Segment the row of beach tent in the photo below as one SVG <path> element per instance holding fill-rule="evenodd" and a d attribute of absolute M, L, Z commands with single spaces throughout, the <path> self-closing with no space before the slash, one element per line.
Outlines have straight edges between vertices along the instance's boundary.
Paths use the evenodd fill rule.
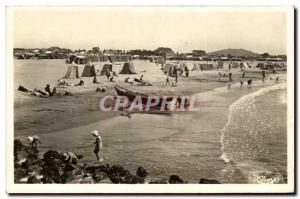
<path fill-rule="evenodd" d="M 127 55 L 102 55 L 94 54 L 90 54 L 86 56 L 86 60 L 90 62 L 105 62 L 109 61 L 113 63 L 114 62 L 127 62 L 131 61 L 131 57 Z M 72 63 L 72 59 L 71 62 L 69 63 Z"/>
<path fill-rule="evenodd" d="M 113 71 L 113 64 L 109 63 L 111 62 L 107 62 L 105 63 L 98 63 L 92 64 L 90 63 L 85 65 L 81 74 L 80 76 L 80 72 L 79 72 L 82 66 L 78 66 L 77 64 L 73 63 L 69 66 L 68 67 L 67 71 L 64 77 L 66 79 L 76 78 L 83 77 L 103 76 L 104 76 L 108 74 Z M 124 63 L 120 63 L 122 68 L 119 73 L 120 74 L 136 74 L 135 68 L 133 63 L 131 62 L 122 62 Z"/>

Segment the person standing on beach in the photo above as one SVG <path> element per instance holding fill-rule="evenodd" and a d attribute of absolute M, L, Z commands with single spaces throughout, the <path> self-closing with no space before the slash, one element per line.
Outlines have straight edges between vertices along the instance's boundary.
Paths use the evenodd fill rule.
<path fill-rule="evenodd" d="M 240 84 L 240 88 L 244 87 L 243 86 L 243 81 L 241 79 Z"/>
<path fill-rule="evenodd" d="M 230 71 L 229 76 L 229 80 L 231 83 L 232 79 L 232 73 Z"/>
<path fill-rule="evenodd" d="M 250 88 L 251 88 L 252 83 L 252 79 L 249 79 L 247 82 L 247 87 Z"/>
<path fill-rule="evenodd" d="M 170 85 L 169 76 L 167 76 L 166 81 L 166 86 L 169 85 Z"/>
<path fill-rule="evenodd" d="M 262 81 L 266 80 L 265 79 L 265 77 L 266 75 L 264 70 L 262 70 Z"/>
<path fill-rule="evenodd" d="M 98 162 L 104 161 L 103 160 L 103 158 L 101 156 L 100 154 L 99 156 L 100 148 L 102 148 L 102 141 L 101 136 L 100 136 L 98 131 L 96 130 L 92 131 L 91 133 L 96 139 L 95 143 L 94 141 L 95 147 L 94 152 L 96 156 Z"/>
<path fill-rule="evenodd" d="M 175 81 L 177 85 L 178 79 L 177 68 L 175 66 L 174 71 Z"/>
<path fill-rule="evenodd" d="M 30 146 L 37 151 L 38 151 L 37 148 L 37 143 L 40 143 L 41 144 L 40 138 L 36 135 L 32 136 L 28 136 L 27 138 L 29 145 Z"/>

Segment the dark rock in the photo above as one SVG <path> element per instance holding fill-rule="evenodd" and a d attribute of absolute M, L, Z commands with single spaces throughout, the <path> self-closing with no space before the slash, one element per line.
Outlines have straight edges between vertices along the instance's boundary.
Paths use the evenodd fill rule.
<path fill-rule="evenodd" d="M 139 177 L 145 178 L 147 176 L 148 172 L 142 167 L 138 167 L 137 172 L 136 170 L 136 175 Z"/>
<path fill-rule="evenodd" d="M 40 173 L 42 169 L 42 167 L 36 163 L 35 164 L 29 165 L 27 169 L 27 172 L 30 173 Z"/>
<path fill-rule="evenodd" d="M 111 173 L 116 173 L 120 175 L 121 176 L 125 176 L 129 174 L 130 174 L 130 172 L 122 167 L 123 166 L 117 165 L 113 165 L 109 170 L 108 172 Z"/>
<path fill-rule="evenodd" d="M 73 171 L 66 171 L 62 174 L 61 179 L 61 183 L 65 184 L 66 183 L 71 183 L 75 178 L 75 177 L 72 172 Z"/>
<path fill-rule="evenodd" d="M 15 139 L 14 142 L 14 157 L 15 161 L 18 161 L 24 159 L 29 160 L 36 160 L 37 158 L 38 153 L 37 152 L 34 148 L 27 146 L 23 145 L 21 141 L 17 139 Z"/>
<path fill-rule="evenodd" d="M 172 184 L 182 184 L 185 182 L 177 175 L 171 175 L 169 179 L 169 183 Z"/>
<path fill-rule="evenodd" d="M 107 178 L 107 174 L 104 172 L 100 172 L 102 171 L 98 172 L 94 172 L 92 176 L 93 180 L 98 183 L 99 182 Z"/>
<path fill-rule="evenodd" d="M 109 178 L 112 182 L 113 183 L 118 184 L 116 183 L 131 184 L 143 183 L 144 181 L 144 179 L 131 174 L 128 170 L 124 169 L 122 166 L 118 165 L 114 165 L 108 170 L 107 174 Z"/>
<path fill-rule="evenodd" d="M 43 156 L 44 158 L 44 162 L 45 161 L 56 159 L 61 159 L 61 155 L 56 151 L 52 150 L 47 151 Z"/>
<path fill-rule="evenodd" d="M 51 179 L 56 183 L 61 183 L 61 176 L 63 173 L 63 171 L 64 165 L 60 159 L 53 159 L 51 158 L 47 159 L 44 158 L 45 163 L 42 168 L 41 174 Z"/>
<path fill-rule="evenodd" d="M 93 174 L 95 172 L 108 172 L 110 168 L 109 169 L 109 164 L 104 164 L 106 165 L 94 166 L 87 166 L 85 169 L 85 171 L 91 174 Z"/>
<path fill-rule="evenodd" d="M 38 179 L 37 178 L 34 174 L 33 176 L 30 176 L 27 181 L 28 184 L 37 184 L 42 182 Z"/>
<path fill-rule="evenodd" d="M 19 168 L 15 168 L 14 171 L 14 176 L 15 182 L 17 182 L 22 178 L 26 177 L 27 176 L 27 172 L 26 169 L 25 169 L 21 167 L 17 167 Z"/>
<path fill-rule="evenodd" d="M 212 180 L 203 178 L 201 178 L 199 182 L 199 184 L 220 184 L 220 182 L 216 180 Z"/>
<path fill-rule="evenodd" d="M 127 175 L 122 183 L 129 184 L 143 184 L 144 182 L 144 178 L 143 178 L 130 174 L 131 175 Z"/>
<path fill-rule="evenodd" d="M 45 184 L 51 184 L 55 182 L 48 176 L 43 176 L 43 178 L 41 180 L 42 183 Z"/>
<path fill-rule="evenodd" d="M 168 184 L 168 182 L 164 180 L 153 180 L 155 181 L 150 181 L 149 184 Z"/>
<path fill-rule="evenodd" d="M 22 151 L 24 146 L 20 140 L 16 139 L 14 141 L 14 155 L 17 156 L 18 155 L 20 151 Z"/>

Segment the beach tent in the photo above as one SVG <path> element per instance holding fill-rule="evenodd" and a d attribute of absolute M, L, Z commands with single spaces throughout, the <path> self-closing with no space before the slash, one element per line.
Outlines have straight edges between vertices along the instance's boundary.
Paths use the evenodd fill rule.
<path fill-rule="evenodd" d="M 87 56 L 87 61 L 90 62 L 96 62 L 100 61 L 98 54 L 94 54 L 92 53 L 88 55 Z"/>
<path fill-rule="evenodd" d="M 252 67 L 248 67 L 250 66 L 245 62 L 241 63 L 240 66 L 241 70 L 243 70 L 251 68 Z"/>
<path fill-rule="evenodd" d="M 231 66 L 231 68 L 238 68 L 239 64 L 238 62 L 233 62 Z"/>
<path fill-rule="evenodd" d="M 190 70 L 195 71 L 200 70 L 200 64 L 194 63 L 193 68 Z"/>
<path fill-rule="evenodd" d="M 79 78 L 78 66 L 74 65 L 70 65 L 70 67 L 69 65 L 66 73 L 64 77 L 65 79 L 78 78 Z"/>
<path fill-rule="evenodd" d="M 100 75 L 103 76 L 112 71 L 112 64 L 111 64 L 105 63 L 107 64 L 104 64 L 101 70 Z"/>
<path fill-rule="evenodd" d="M 136 74 L 135 68 L 133 63 L 131 62 L 125 62 L 123 65 L 123 66 L 120 72 L 118 73 L 121 74 Z"/>
<path fill-rule="evenodd" d="M 177 65 L 169 63 L 166 63 L 164 67 L 163 66 L 163 71 L 165 74 L 169 72 L 170 71 L 170 67 L 172 71 L 174 68 L 177 68 Z"/>
<path fill-rule="evenodd" d="M 200 69 L 203 70 L 212 70 L 213 68 L 213 64 L 211 63 L 202 63 L 204 64 L 200 64 Z"/>
<path fill-rule="evenodd" d="M 218 69 L 219 68 L 218 65 L 218 61 L 217 63 L 216 61 L 212 63 L 212 69 Z"/>
<path fill-rule="evenodd" d="M 158 57 L 157 59 L 157 63 L 160 64 L 165 64 L 165 61 L 163 57 Z"/>
<path fill-rule="evenodd" d="M 218 68 L 223 68 L 224 66 L 224 62 L 222 61 L 218 61 Z"/>
<path fill-rule="evenodd" d="M 96 76 L 96 73 L 94 65 L 88 65 L 90 64 L 86 65 L 85 65 L 84 69 L 81 75 L 81 77 L 89 77 Z"/>

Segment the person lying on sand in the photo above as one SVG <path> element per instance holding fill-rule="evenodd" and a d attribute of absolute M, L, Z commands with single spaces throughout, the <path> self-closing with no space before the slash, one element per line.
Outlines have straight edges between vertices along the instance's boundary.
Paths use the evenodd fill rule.
<path fill-rule="evenodd" d="M 98 131 L 96 130 L 92 131 L 91 133 L 96 139 L 94 143 L 95 145 L 94 152 L 96 156 L 98 162 L 102 162 L 103 160 L 103 159 L 100 154 L 100 152 L 99 154 L 101 148 L 103 147 L 102 145 L 102 141 L 101 136 L 100 136 Z"/>
<path fill-rule="evenodd" d="M 131 83 L 132 85 L 133 81 L 129 81 L 130 77 L 126 77 L 128 78 L 125 78 L 125 82 L 127 83 Z"/>
<path fill-rule="evenodd" d="M 105 92 L 107 90 L 104 88 L 99 88 L 99 86 L 96 90 L 96 92 Z"/>
<path fill-rule="evenodd" d="M 22 92 L 31 92 L 29 90 L 22 86 L 19 86 L 18 90 Z"/>
<path fill-rule="evenodd" d="M 79 80 L 81 81 L 77 84 L 74 85 L 76 86 L 84 86 L 84 81 L 83 80 Z"/>
<path fill-rule="evenodd" d="M 34 89 L 34 92 L 33 90 L 32 95 L 41 97 L 45 97 L 49 96 L 49 93 L 48 92 L 36 89 Z"/>
<path fill-rule="evenodd" d="M 58 86 L 69 86 L 72 84 L 70 84 L 64 80 L 60 79 L 58 81 Z"/>
<path fill-rule="evenodd" d="M 56 89 L 56 87 L 54 87 L 52 91 L 51 96 L 58 95 L 62 94 L 60 93 L 58 93 Z"/>
<path fill-rule="evenodd" d="M 55 86 L 52 91 L 51 93 L 50 85 L 48 83 L 45 88 L 45 91 L 50 95 L 48 96 L 60 95 L 60 93 L 57 93 L 56 88 Z"/>
<path fill-rule="evenodd" d="M 121 116 L 125 116 L 129 118 L 130 119 L 131 119 L 131 115 L 130 112 L 125 112 L 120 114 Z"/>
<path fill-rule="evenodd" d="M 70 96 L 73 94 L 69 91 L 65 91 L 65 94 L 63 95 Z"/>

